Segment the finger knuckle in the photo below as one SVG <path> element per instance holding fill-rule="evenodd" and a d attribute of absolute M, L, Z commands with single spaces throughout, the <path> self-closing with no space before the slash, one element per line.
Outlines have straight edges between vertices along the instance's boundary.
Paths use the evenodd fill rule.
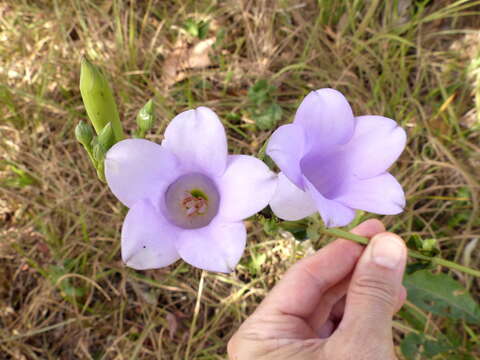
<path fill-rule="evenodd" d="M 234 334 L 230 339 L 227 344 L 227 350 L 228 358 L 232 360 L 237 359 L 236 354 L 236 350 L 237 346 L 238 338 L 237 334 Z"/>
<path fill-rule="evenodd" d="M 324 351 L 324 356 L 318 359 L 331 359 L 354 360 L 372 360 L 376 359 L 387 360 L 397 360 L 393 346 L 393 342 L 389 342 L 382 338 L 367 336 L 369 337 L 362 340 L 362 338 L 357 336 L 354 341 L 351 341 L 352 335 L 351 333 L 345 333 L 344 336 L 334 338 L 333 341 L 327 342 Z M 382 347 L 378 345 L 382 343 Z"/>
<path fill-rule="evenodd" d="M 396 303 L 395 298 L 395 288 L 389 282 L 384 279 L 379 278 L 369 275 L 365 275 L 357 277 L 354 283 L 351 291 L 356 295 L 363 297 L 370 298 L 376 302 L 381 303 L 389 307 L 394 307 Z"/>

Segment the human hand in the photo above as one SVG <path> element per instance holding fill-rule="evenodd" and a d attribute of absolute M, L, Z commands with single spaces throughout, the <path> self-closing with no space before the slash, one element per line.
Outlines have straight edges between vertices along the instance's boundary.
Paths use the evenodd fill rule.
<path fill-rule="evenodd" d="M 324 247 L 315 254 L 300 261 L 288 271 L 251 316 L 242 325 L 229 342 L 228 347 L 229 359 L 234 360 L 297 360 L 396 360 L 392 336 L 392 317 L 404 303 L 407 293 L 401 282 L 406 265 L 407 250 L 402 239 L 394 234 L 386 232 L 382 223 L 377 220 L 368 220 L 354 229 L 352 232 L 372 239 L 366 248 L 350 241 L 340 239 Z"/>

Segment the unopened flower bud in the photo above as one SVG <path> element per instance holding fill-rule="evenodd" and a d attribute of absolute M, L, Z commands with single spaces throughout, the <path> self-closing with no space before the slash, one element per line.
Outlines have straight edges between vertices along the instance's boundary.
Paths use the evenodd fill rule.
<path fill-rule="evenodd" d="M 75 130 L 75 135 L 77 140 L 86 148 L 90 148 L 91 146 L 91 142 L 93 138 L 94 135 L 92 127 L 87 123 L 83 121 L 80 121 L 76 127 Z"/>
<path fill-rule="evenodd" d="M 106 152 L 115 143 L 115 140 L 113 130 L 110 122 L 106 124 L 106 125 L 100 132 L 98 136 L 98 142 L 100 146 L 102 146 L 104 151 Z"/>
<path fill-rule="evenodd" d="M 106 152 L 107 151 L 104 147 L 100 142 L 99 137 L 97 137 L 93 139 L 92 145 L 93 147 L 92 154 L 97 172 L 98 177 L 101 181 L 105 182 L 104 167 L 104 163 Z"/>
<path fill-rule="evenodd" d="M 114 99 L 112 90 L 102 72 L 84 57 L 81 62 L 80 86 L 80 90 L 87 114 L 94 127 L 98 135 L 110 121 L 116 141 L 123 139 L 123 133 L 116 104 Z"/>
<path fill-rule="evenodd" d="M 104 160 L 106 151 L 105 150 L 98 140 L 98 137 L 95 137 L 92 142 L 92 152 L 93 158 L 95 162 L 95 166 L 97 166 L 97 163 Z"/>
<path fill-rule="evenodd" d="M 154 104 L 151 98 L 140 110 L 137 115 L 136 120 L 139 135 L 142 137 L 152 128 L 154 121 Z"/>

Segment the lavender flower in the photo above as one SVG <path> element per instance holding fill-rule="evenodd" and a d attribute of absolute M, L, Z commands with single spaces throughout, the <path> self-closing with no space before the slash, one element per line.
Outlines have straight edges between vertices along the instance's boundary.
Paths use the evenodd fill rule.
<path fill-rule="evenodd" d="M 402 212 L 405 205 L 405 196 L 401 186 L 387 170 L 403 151 L 406 143 L 406 133 L 395 121 L 381 116 L 366 116 L 354 117 L 350 105 L 341 93 L 332 89 L 320 89 L 307 95 L 299 107 L 293 123 L 282 126 L 275 131 L 268 143 L 267 154 L 274 160 L 281 170 L 278 187 L 270 203 L 271 208 L 278 217 L 287 220 L 297 220 L 310 215 L 318 211 L 326 225 L 330 227 L 347 225 L 355 218 L 355 208 L 380 214 L 396 214 Z"/>
<path fill-rule="evenodd" d="M 215 113 L 206 107 L 200 107 L 194 110 L 185 111 L 174 118 L 166 129 L 164 139 L 161 145 L 142 139 L 127 139 L 116 144 L 106 153 L 105 166 L 106 179 L 111 190 L 121 202 L 130 208 L 122 227 L 122 259 L 129 266 L 136 269 L 147 269 L 164 267 L 181 258 L 193 266 L 212 271 L 225 272 L 233 271 L 243 252 L 246 240 L 246 231 L 242 220 L 256 213 L 266 206 L 274 193 L 277 182 L 276 177 L 263 162 L 251 156 L 227 154 L 227 142 L 224 128 Z"/>

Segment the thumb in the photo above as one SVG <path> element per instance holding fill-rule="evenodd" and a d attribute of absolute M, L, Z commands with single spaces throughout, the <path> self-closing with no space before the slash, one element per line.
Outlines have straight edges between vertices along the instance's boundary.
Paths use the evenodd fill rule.
<path fill-rule="evenodd" d="M 395 234 L 384 232 L 374 236 L 363 253 L 354 271 L 347 295 L 344 317 L 339 327 L 345 333 L 363 338 L 368 337 L 373 340 L 372 336 L 378 340 L 391 337 L 392 319 L 397 307 L 398 299 L 402 292 L 402 280 L 407 258 L 407 250 L 403 240 Z"/>

